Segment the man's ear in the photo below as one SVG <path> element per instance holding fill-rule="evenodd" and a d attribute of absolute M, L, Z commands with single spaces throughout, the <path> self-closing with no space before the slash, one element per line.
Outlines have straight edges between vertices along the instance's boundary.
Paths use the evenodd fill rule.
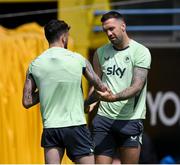
<path fill-rule="evenodd" d="M 121 26 L 122 31 L 125 32 L 126 30 L 126 24 L 124 23 L 122 23 Z"/>
<path fill-rule="evenodd" d="M 62 34 L 61 37 L 62 42 L 65 43 L 65 34 Z"/>
<path fill-rule="evenodd" d="M 62 36 L 62 42 L 65 43 L 67 42 L 68 34 L 69 33 L 66 33 L 62 34 L 61 38 Z"/>

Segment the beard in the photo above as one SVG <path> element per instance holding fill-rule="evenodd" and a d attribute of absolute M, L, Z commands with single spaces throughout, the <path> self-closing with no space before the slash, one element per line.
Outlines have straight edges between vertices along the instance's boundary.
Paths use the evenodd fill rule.
<path fill-rule="evenodd" d="M 123 39 L 122 35 L 121 37 L 117 37 L 111 40 L 109 39 L 112 44 L 115 45 L 120 45 L 122 43 Z"/>

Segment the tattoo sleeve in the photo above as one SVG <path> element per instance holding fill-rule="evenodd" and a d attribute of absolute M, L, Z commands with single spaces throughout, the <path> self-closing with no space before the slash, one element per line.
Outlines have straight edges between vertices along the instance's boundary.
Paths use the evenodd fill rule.
<path fill-rule="evenodd" d="M 143 88 L 147 78 L 148 70 L 144 68 L 136 67 L 135 66 L 133 73 L 133 77 L 131 86 L 116 94 L 115 99 L 116 97 L 116 101 L 125 100 L 129 98 L 133 97 L 139 93 L 142 89 Z"/>
<path fill-rule="evenodd" d="M 100 79 L 94 71 L 91 65 L 87 59 L 86 62 L 86 67 L 84 75 L 90 83 L 90 84 L 94 86 L 97 90 L 104 91 L 106 88 Z"/>
<path fill-rule="evenodd" d="M 27 73 L 26 76 L 26 78 L 23 91 L 23 104 L 25 108 L 29 108 L 34 105 L 38 103 L 39 103 L 39 91 L 37 89 L 36 84 L 31 74 Z"/>

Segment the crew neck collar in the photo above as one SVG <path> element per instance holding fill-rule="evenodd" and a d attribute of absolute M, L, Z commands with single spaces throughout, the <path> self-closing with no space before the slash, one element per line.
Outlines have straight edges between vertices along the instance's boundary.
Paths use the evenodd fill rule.
<path fill-rule="evenodd" d="M 125 47 L 121 49 L 119 49 L 115 47 L 114 47 L 113 43 L 112 45 L 113 49 L 117 51 L 122 51 L 128 49 L 130 46 L 131 41 L 132 43 L 132 39 L 130 39 L 128 45 Z"/>
<path fill-rule="evenodd" d="M 129 45 L 124 48 L 120 49 L 119 49 L 113 46 L 112 47 L 117 51 L 121 51 L 125 50 L 129 48 Z"/>

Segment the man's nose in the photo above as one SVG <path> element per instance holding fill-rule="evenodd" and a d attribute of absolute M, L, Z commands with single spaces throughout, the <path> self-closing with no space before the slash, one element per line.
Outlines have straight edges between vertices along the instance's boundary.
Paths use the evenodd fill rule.
<path fill-rule="evenodd" d="M 112 32 L 109 30 L 108 29 L 107 34 L 108 36 L 112 36 Z"/>

